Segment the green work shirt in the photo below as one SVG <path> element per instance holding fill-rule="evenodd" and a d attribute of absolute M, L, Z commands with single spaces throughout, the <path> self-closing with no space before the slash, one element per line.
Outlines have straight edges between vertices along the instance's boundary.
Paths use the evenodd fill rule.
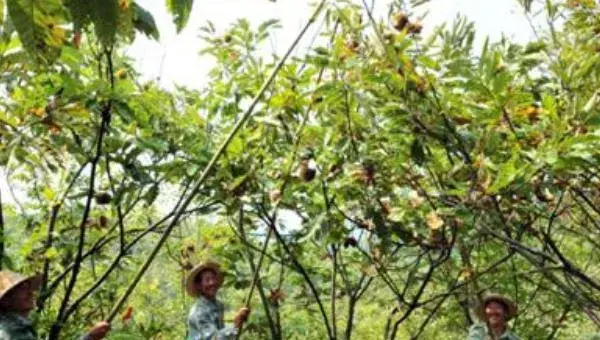
<path fill-rule="evenodd" d="M 20 315 L 13 313 L 0 313 L 0 340 L 37 340 L 37 335 L 30 320 Z"/>
<path fill-rule="evenodd" d="M 31 321 L 27 318 L 15 313 L 0 313 L 0 340 L 38 340 L 38 337 Z M 86 340 L 90 339 L 87 334 L 79 339 Z"/>
<path fill-rule="evenodd" d="M 488 334 L 487 326 L 483 324 L 475 324 L 470 327 L 468 336 L 466 340 L 490 340 L 491 338 Z M 498 340 L 520 340 L 519 337 L 510 331 L 507 330 Z"/>
<path fill-rule="evenodd" d="M 209 300 L 202 296 L 200 296 L 192 307 L 188 319 L 188 340 L 230 340 L 235 339 L 238 331 L 237 328 L 224 325 L 223 319 L 224 313 L 224 306 L 218 300 Z"/>

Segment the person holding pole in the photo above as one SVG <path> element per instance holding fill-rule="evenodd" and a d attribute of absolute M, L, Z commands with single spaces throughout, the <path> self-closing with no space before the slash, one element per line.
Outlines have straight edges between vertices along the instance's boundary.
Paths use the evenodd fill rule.
<path fill-rule="evenodd" d="M 30 313 L 34 308 L 34 294 L 41 287 L 42 281 L 41 275 L 35 275 L 27 277 L 8 271 L 0 271 L 0 340 L 36 340 L 38 337 L 32 323 L 28 317 Z M 109 331 L 110 325 L 104 321 L 95 325 L 92 330 L 81 338 L 83 340 L 96 340 L 103 339 Z"/>
<path fill-rule="evenodd" d="M 239 310 L 233 320 L 233 326 L 225 326 L 223 321 L 224 313 L 224 306 L 217 298 L 217 293 L 223 283 L 223 276 L 218 263 L 211 261 L 206 261 L 193 268 L 187 278 L 185 284 L 186 292 L 196 300 L 190 311 L 188 318 L 188 335 L 187 340 L 234 340 L 250 313 L 249 307 L 244 307 Z"/>

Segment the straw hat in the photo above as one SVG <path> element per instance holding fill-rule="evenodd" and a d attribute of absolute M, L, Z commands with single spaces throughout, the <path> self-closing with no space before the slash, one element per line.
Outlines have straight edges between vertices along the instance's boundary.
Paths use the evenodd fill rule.
<path fill-rule="evenodd" d="M 215 272 L 220 286 L 224 280 L 223 275 L 221 271 L 220 265 L 216 262 L 212 261 L 206 261 L 200 264 L 199 264 L 192 269 L 188 275 L 186 279 L 185 285 L 186 291 L 190 296 L 196 297 L 198 296 L 198 292 L 195 286 L 195 281 L 197 276 L 206 270 L 211 270 Z"/>
<path fill-rule="evenodd" d="M 510 320 L 516 316 L 518 310 L 517 305 L 514 301 L 507 297 L 503 295 L 493 293 L 495 294 L 488 294 L 484 297 L 483 301 L 483 305 L 486 306 L 490 302 L 496 302 L 500 303 L 506 307 L 506 321 Z"/>
<path fill-rule="evenodd" d="M 7 296 L 9 292 L 21 284 L 29 282 L 33 291 L 37 291 L 41 287 L 42 281 L 42 275 L 34 275 L 27 277 L 25 277 L 17 273 L 12 272 L 8 271 L 0 271 L 0 301 Z"/>

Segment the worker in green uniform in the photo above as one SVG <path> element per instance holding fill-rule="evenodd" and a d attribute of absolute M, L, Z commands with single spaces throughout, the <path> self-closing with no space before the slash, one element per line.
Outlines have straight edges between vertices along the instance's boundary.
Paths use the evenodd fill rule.
<path fill-rule="evenodd" d="M 250 313 L 250 309 L 246 307 L 241 308 L 236 315 L 231 326 L 225 325 L 223 320 L 224 316 L 224 306 L 217 298 L 217 293 L 223 283 L 223 275 L 218 263 L 211 261 L 206 261 L 192 269 L 186 281 L 186 290 L 188 294 L 196 299 L 196 300 L 190 311 L 188 319 L 188 340 L 234 340 Z"/>
<path fill-rule="evenodd" d="M 508 326 L 508 321 L 515 317 L 517 313 L 517 307 L 516 303 L 507 297 L 499 294 L 488 294 L 483 298 L 481 303 L 477 303 L 472 313 L 476 322 L 470 328 L 467 340 L 519 340 L 519 337 L 510 330 Z"/>
<path fill-rule="evenodd" d="M 0 271 L 0 340 L 37 340 L 38 336 L 28 316 L 35 306 L 34 293 L 41 287 L 42 279 L 40 275 L 25 277 L 13 272 L 7 271 Z M 94 326 L 92 330 L 83 336 L 81 340 L 96 340 L 103 339 L 111 328 L 107 322 L 100 322 Z"/>

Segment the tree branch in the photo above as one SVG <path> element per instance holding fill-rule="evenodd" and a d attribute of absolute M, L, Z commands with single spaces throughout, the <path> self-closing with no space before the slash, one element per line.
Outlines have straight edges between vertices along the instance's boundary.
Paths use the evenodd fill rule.
<path fill-rule="evenodd" d="M 138 271 L 122 296 L 115 304 L 109 314 L 107 320 L 110 321 L 114 318 L 125 301 L 133 291 L 144 274 L 160 250 L 179 220 L 182 214 L 200 189 L 229 144 L 251 115 L 259 101 L 284 65 L 288 58 L 308 29 L 314 22 L 327 1 L 323 0 L 318 6 L 314 13 L 292 44 L 284 56 L 279 62 L 261 88 L 246 111 L 234 126 L 229 134 L 202 172 L 198 181 L 187 198 L 183 202 L 179 211 L 174 216 L 172 222 L 168 225 L 160 239 Z"/>

